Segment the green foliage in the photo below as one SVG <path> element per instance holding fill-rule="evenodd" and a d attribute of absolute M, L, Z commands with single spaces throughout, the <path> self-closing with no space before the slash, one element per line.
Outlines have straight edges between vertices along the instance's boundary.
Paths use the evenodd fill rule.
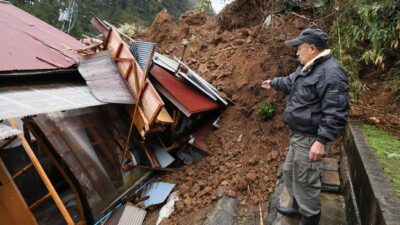
<path fill-rule="evenodd" d="M 359 0 L 354 0 L 343 3 L 337 7 L 337 17 L 333 24 L 331 31 L 331 37 L 334 44 L 333 48 L 336 56 L 349 72 L 351 97 L 353 102 L 357 100 L 358 95 L 363 88 L 358 77 L 361 68 L 370 66 L 374 66 L 385 71 L 389 70 L 393 66 L 393 62 L 400 61 L 399 47 L 400 33 L 400 2 L 396 0 L 375 1 Z"/>
<path fill-rule="evenodd" d="M 211 0 L 202 0 L 198 2 L 196 6 L 196 10 L 198 11 L 205 12 L 207 10 L 211 8 Z"/>
<path fill-rule="evenodd" d="M 299 7 L 300 0 L 284 0 L 282 6 L 282 10 L 286 12 L 295 11 L 299 10 L 300 9 L 300 5 Z"/>
<path fill-rule="evenodd" d="M 382 166 L 385 172 L 389 177 L 392 184 L 398 196 L 400 197 L 400 137 L 392 135 L 384 131 L 380 130 L 373 126 L 369 125 L 364 125 L 362 128 L 364 133 L 366 136 L 369 145 L 370 145 Z"/>
<path fill-rule="evenodd" d="M 118 28 L 119 31 L 123 33 L 132 38 L 135 38 L 136 34 L 140 32 L 144 31 L 144 28 L 136 24 L 130 24 L 127 23 L 123 24 L 119 27 Z"/>
<path fill-rule="evenodd" d="M 90 23 L 90 19 L 95 15 L 109 22 L 117 27 L 125 23 L 147 26 L 151 24 L 156 14 L 164 8 L 168 10 L 175 19 L 178 19 L 181 14 L 193 8 L 195 4 L 196 0 L 137 0 L 133 1 L 125 0 L 93 0 L 89 1 L 85 0 L 76 0 L 78 7 L 78 17 L 74 28 L 72 29 L 70 34 L 78 38 L 80 38 L 82 34 L 97 33 Z M 67 6 L 71 0 L 32 0 L 28 1 L 22 0 L 10 0 L 10 2 L 37 17 L 58 28 L 61 28 L 61 24 L 58 20 L 60 7 L 63 2 Z"/>
<path fill-rule="evenodd" d="M 267 101 L 267 102 L 262 103 L 260 107 L 257 109 L 257 113 L 263 120 L 267 120 L 271 118 L 275 115 L 277 109 L 274 103 L 270 102 Z"/>

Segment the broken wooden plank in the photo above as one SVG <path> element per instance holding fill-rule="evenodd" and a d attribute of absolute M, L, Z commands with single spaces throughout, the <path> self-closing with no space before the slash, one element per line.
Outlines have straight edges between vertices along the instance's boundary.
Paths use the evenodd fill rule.
<path fill-rule="evenodd" d="M 150 123 L 150 119 L 155 117 L 159 111 L 160 107 L 164 106 L 164 104 L 156 91 L 151 83 L 147 83 L 146 87 L 143 85 L 148 82 L 144 72 L 140 67 L 132 55 L 127 45 L 123 41 L 116 31 L 111 30 L 109 38 L 107 47 L 112 54 L 119 53 L 117 56 L 119 58 L 127 58 L 132 59 L 132 62 L 126 61 L 119 61 L 116 63 L 121 75 L 126 73 L 129 69 L 131 71 L 127 78 L 127 83 L 134 91 L 133 95 L 138 99 L 141 87 L 144 87 L 141 101 L 138 101 L 139 105 L 144 103 L 141 107 L 145 114 L 146 118 Z M 131 63 L 134 64 L 131 70 L 129 67 Z M 151 126 L 151 123 L 148 125 Z"/>
<path fill-rule="evenodd" d="M 163 106 L 159 114 L 156 119 L 157 123 L 170 124 L 174 123 L 173 122 L 173 120 L 169 114 Z"/>
<path fill-rule="evenodd" d="M 125 43 L 117 32 L 111 28 L 107 28 L 99 19 L 95 17 L 91 21 L 94 26 L 104 35 L 104 42 L 106 47 L 117 60 L 116 64 L 121 76 L 125 78 L 132 93 L 137 101 L 139 113 L 130 114 L 133 118 L 135 126 L 143 137 L 148 129 L 151 127 L 162 110 L 164 103 L 152 84 L 147 80 L 145 71 L 142 70 L 130 51 L 129 46 Z M 139 97 L 141 87 L 143 89 L 143 93 Z M 144 86 L 145 82 L 147 86 Z"/>

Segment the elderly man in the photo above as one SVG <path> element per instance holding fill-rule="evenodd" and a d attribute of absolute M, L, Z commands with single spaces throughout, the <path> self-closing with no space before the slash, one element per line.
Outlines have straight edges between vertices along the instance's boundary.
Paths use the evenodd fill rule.
<path fill-rule="evenodd" d="M 320 175 L 323 168 L 322 159 L 329 151 L 330 144 L 336 137 L 338 133 L 346 124 L 348 113 L 348 81 L 346 72 L 331 55 L 331 50 L 326 49 L 328 38 L 326 33 L 318 29 L 306 29 L 297 37 L 285 43 L 290 46 L 297 46 L 297 55 L 301 65 L 287 77 L 278 77 L 271 80 L 267 80 L 262 83 L 262 87 L 266 89 L 273 88 L 289 95 L 283 119 L 290 129 L 290 147 L 283 168 L 283 178 L 285 185 L 293 200 L 291 207 L 278 207 L 277 211 L 285 216 L 294 217 L 301 217 L 301 225 L 319 225 L 321 210 L 320 194 L 321 188 Z"/>

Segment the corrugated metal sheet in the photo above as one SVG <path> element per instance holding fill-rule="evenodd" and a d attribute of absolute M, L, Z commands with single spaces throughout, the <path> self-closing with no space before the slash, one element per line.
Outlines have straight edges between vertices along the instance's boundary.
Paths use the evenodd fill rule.
<path fill-rule="evenodd" d="M 135 102 L 129 90 L 125 80 L 121 77 L 118 71 L 117 67 L 111 57 L 111 54 L 107 51 L 101 52 L 80 58 L 80 64 L 78 68 L 79 72 L 86 81 L 88 85 L 90 90 L 97 99 L 102 102 L 111 103 L 130 104 L 134 104 Z"/>
<path fill-rule="evenodd" d="M 148 42 L 142 41 L 135 41 L 132 45 L 130 50 L 132 54 L 135 58 L 138 63 L 142 69 L 144 69 L 149 58 L 150 56 L 150 62 L 152 58 L 153 57 L 149 55 L 152 53 L 152 49 L 155 48 L 155 43 Z"/>
<path fill-rule="evenodd" d="M 103 225 L 142 225 L 145 217 L 146 215 L 146 211 L 137 207 L 135 207 L 132 203 L 128 202 L 122 207 L 117 208 L 110 216 Z"/>
<path fill-rule="evenodd" d="M 8 125 L 2 124 L 0 122 L 0 140 L 6 139 L 6 138 L 14 136 L 20 133 L 22 133 L 23 132 L 19 130 L 12 127 L 6 126 Z"/>
<path fill-rule="evenodd" d="M 59 84 L 42 84 L 6 87 L 0 87 L 0 119 L 16 118 L 21 117 L 40 114 L 74 109 L 100 105 L 104 104 L 92 96 L 87 86 L 80 84 L 71 84 L 61 83 Z"/>
<path fill-rule="evenodd" d="M 194 113 L 204 112 L 217 109 L 221 107 L 217 102 L 215 102 L 192 88 L 184 82 L 175 77 L 159 66 L 155 64 L 150 71 L 150 73 L 156 80 L 169 94 L 169 96 L 166 96 L 172 103 L 176 102 L 180 104 L 178 107 L 184 108 L 182 112 L 189 116 Z"/>
<path fill-rule="evenodd" d="M 176 73 L 178 69 L 179 65 L 179 63 L 174 60 L 171 59 L 166 56 L 163 55 L 159 53 L 155 53 L 153 57 L 153 62 L 158 65 L 166 69 L 172 73 Z"/>
<path fill-rule="evenodd" d="M 141 197 L 149 196 L 149 199 L 145 200 L 144 202 L 144 206 L 147 207 L 153 205 L 160 204 L 164 202 L 172 191 L 175 186 L 175 184 L 161 182 L 157 182 L 155 183 L 151 183 L 146 186 L 144 191 L 142 192 Z"/>
<path fill-rule="evenodd" d="M 82 43 L 65 33 L 9 3 L 4 2 L 0 2 L 0 47 L 1 51 L 0 58 L 0 72 L 11 71 L 36 70 L 52 70 L 62 68 L 68 68 L 78 63 L 78 55 L 75 50 L 84 47 Z"/>

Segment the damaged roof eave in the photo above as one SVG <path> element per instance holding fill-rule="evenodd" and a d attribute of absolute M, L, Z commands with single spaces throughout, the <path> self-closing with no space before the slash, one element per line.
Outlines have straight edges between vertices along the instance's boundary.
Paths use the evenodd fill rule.
<path fill-rule="evenodd" d="M 1 71 L 0 74 L 0 78 L 16 77 L 20 76 L 27 76 L 46 75 L 54 75 L 61 74 L 76 73 L 78 72 L 77 65 L 74 65 L 68 68 L 51 69 L 35 70 L 19 70 L 5 71 Z"/>

